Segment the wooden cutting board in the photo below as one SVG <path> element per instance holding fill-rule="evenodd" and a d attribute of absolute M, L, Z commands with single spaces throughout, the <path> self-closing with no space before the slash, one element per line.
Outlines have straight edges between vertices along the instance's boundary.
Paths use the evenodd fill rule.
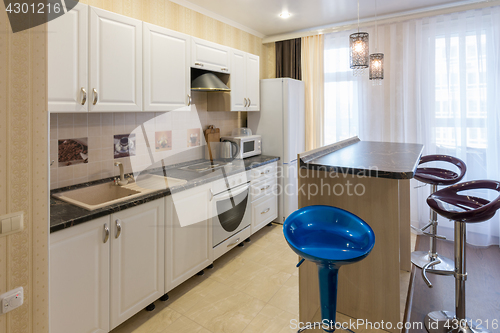
<path fill-rule="evenodd" d="M 214 146 L 211 147 L 210 144 L 212 142 L 220 142 L 220 130 L 219 128 L 215 128 L 214 125 L 210 125 L 205 131 L 205 139 L 207 143 L 207 145 L 205 151 L 205 159 L 210 160 L 216 160 L 218 157 Z"/>

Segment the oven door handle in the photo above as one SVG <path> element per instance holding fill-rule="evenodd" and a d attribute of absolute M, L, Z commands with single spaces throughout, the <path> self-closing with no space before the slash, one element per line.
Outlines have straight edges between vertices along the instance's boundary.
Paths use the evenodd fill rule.
<path fill-rule="evenodd" d="M 228 199 L 231 197 L 234 197 L 240 194 L 249 189 L 250 185 L 249 186 L 249 182 L 248 182 L 229 190 L 227 190 L 213 196 L 213 199 L 219 200 L 223 200 Z"/>

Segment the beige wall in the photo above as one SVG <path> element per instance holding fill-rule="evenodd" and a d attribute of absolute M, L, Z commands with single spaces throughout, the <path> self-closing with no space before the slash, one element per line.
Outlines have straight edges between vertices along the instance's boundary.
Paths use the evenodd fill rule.
<path fill-rule="evenodd" d="M 25 292 L 24 305 L 0 317 L 0 333 L 25 333 L 29 332 L 48 333 L 48 232 L 47 210 L 48 194 L 47 136 L 48 128 L 46 107 L 47 103 L 46 74 L 46 40 L 45 25 L 13 34 L 2 2 L 0 6 L 0 215 L 15 212 L 23 211 L 25 228 L 22 232 L 5 237 L 0 237 L 0 294 L 17 287 L 22 286 Z"/>

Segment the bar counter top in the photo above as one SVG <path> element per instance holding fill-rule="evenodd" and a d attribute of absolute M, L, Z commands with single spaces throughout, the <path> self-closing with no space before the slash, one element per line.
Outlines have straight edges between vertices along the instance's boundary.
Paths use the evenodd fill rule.
<path fill-rule="evenodd" d="M 397 143 L 366 141 L 360 141 L 358 137 L 320 148 L 300 156 L 301 160 L 301 167 L 342 173 L 355 174 L 363 173 L 364 175 L 372 177 L 396 179 L 409 179 L 413 178 L 415 172 L 422 154 L 423 148 L 423 144 Z"/>

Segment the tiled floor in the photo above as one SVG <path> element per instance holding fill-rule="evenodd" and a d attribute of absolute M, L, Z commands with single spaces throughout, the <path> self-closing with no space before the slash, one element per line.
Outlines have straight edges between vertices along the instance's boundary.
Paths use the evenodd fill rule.
<path fill-rule="evenodd" d="M 205 276 L 196 276 L 169 292 L 170 299 L 166 302 L 156 301 L 156 309 L 152 312 L 142 311 L 115 329 L 112 333 L 260 333 L 294 333 L 298 330 L 290 329 L 290 321 L 298 318 L 298 271 L 296 267 L 297 257 L 289 248 L 283 236 L 281 226 L 275 225 L 266 227 L 251 237 L 251 242 L 236 248 L 214 262 L 214 269 L 205 270 Z"/>

